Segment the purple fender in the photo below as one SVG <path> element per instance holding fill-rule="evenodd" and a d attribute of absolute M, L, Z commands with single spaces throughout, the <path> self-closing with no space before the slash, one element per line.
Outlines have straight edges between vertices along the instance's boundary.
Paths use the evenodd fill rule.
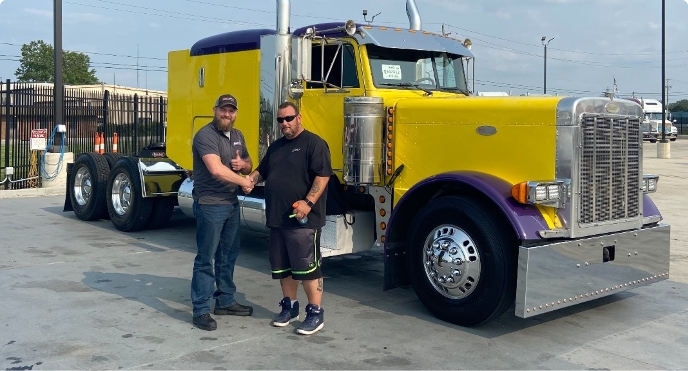
<path fill-rule="evenodd" d="M 488 198 L 500 209 L 502 214 L 508 219 L 519 240 L 542 240 L 537 231 L 550 229 L 541 214 L 533 205 L 524 205 L 514 201 L 510 194 L 512 185 L 504 180 L 488 174 L 469 171 L 443 173 L 427 178 L 415 185 L 404 194 L 391 213 L 388 230 L 386 234 L 386 241 L 392 242 L 400 237 L 404 232 L 395 229 L 400 227 L 407 231 L 411 220 L 397 221 L 400 215 L 407 215 L 418 210 L 421 205 L 416 204 L 418 196 L 428 199 L 418 194 L 441 183 L 451 183 L 463 186 L 483 194 Z"/>
<path fill-rule="evenodd" d="M 643 217 L 658 216 L 660 216 L 660 220 L 663 220 L 661 214 L 658 209 L 654 203 L 647 194 L 643 194 Z"/>

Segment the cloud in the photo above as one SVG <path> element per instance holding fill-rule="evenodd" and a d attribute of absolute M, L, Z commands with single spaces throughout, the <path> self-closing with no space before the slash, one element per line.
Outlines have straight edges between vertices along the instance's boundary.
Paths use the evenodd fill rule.
<path fill-rule="evenodd" d="M 95 23 L 99 24 L 106 23 L 109 19 L 100 14 L 90 13 L 64 13 L 66 23 L 67 22 L 79 24 L 80 23 Z"/>
<path fill-rule="evenodd" d="M 28 13 L 31 14 L 47 18 L 52 19 L 53 15 L 53 13 L 51 10 L 47 10 L 31 8 L 24 8 L 23 11 Z"/>

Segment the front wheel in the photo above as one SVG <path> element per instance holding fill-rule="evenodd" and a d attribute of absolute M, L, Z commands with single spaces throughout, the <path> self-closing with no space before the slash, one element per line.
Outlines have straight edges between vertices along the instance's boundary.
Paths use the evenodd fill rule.
<path fill-rule="evenodd" d="M 140 177 L 138 166 L 136 160 L 131 157 L 124 157 L 116 162 L 113 168 L 111 169 L 107 187 L 107 202 L 108 212 L 112 222 L 115 227 L 120 230 L 129 232 L 139 230 L 145 227 L 151 214 L 153 206 L 153 200 L 150 198 L 143 198 Z"/>
<path fill-rule="evenodd" d="M 471 326 L 486 322 L 504 313 L 515 299 L 517 243 L 511 228 L 503 222 L 499 215 L 480 202 L 464 196 L 450 196 L 431 200 L 415 217 L 411 225 L 408 261 L 408 268 L 414 290 L 423 304 L 438 318 L 462 326 Z"/>

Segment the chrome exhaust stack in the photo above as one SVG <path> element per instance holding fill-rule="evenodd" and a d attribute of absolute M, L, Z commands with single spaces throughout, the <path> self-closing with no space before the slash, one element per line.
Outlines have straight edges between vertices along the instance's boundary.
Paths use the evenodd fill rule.
<path fill-rule="evenodd" d="M 409 28 L 412 30 L 421 30 L 422 25 L 420 16 L 415 0 L 407 0 L 406 6 L 406 10 L 409 21 Z"/>

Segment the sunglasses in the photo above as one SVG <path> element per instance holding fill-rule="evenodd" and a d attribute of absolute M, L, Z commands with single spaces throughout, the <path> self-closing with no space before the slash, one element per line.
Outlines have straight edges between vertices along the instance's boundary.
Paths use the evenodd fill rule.
<path fill-rule="evenodd" d="M 276 119 L 278 123 L 289 122 L 293 121 L 296 117 L 298 115 L 290 115 L 292 116 L 281 117 L 277 117 Z"/>

